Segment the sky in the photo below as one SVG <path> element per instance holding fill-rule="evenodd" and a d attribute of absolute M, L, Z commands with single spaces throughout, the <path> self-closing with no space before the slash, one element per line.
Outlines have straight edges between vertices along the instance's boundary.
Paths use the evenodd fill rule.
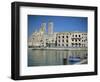
<path fill-rule="evenodd" d="M 36 29 L 38 31 L 40 29 L 41 25 L 42 22 L 46 22 L 46 32 L 47 30 L 49 20 L 50 21 L 54 22 L 53 23 L 53 28 L 54 32 L 72 32 L 76 31 L 81 32 L 87 32 L 88 20 L 88 18 L 86 17 L 77 17 L 63 16 L 53 16 L 39 15 L 28 15 L 28 36 L 29 36 L 34 32 L 35 32 Z"/>

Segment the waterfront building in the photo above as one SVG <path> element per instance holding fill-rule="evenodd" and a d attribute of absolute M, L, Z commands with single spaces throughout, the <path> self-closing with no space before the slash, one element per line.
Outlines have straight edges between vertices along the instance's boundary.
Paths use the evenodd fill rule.
<path fill-rule="evenodd" d="M 30 39 L 29 37 L 28 45 L 34 47 L 74 47 L 72 48 L 77 47 L 88 47 L 87 42 L 88 42 L 87 39 L 87 33 L 85 32 L 54 32 L 53 29 L 53 22 L 50 21 L 48 24 L 48 32 L 46 32 L 46 23 L 44 22 L 42 23 L 40 28 L 39 31 L 32 32 L 34 33 L 32 35 Z"/>
<path fill-rule="evenodd" d="M 61 32 L 57 33 L 57 37 L 56 35 L 57 39 L 57 46 L 60 47 L 87 47 L 87 33 L 83 32 Z"/>

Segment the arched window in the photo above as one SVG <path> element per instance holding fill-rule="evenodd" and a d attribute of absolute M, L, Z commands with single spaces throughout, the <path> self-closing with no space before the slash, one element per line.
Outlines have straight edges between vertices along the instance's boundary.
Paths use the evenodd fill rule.
<path fill-rule="evenodd" d="M 65 37 L 68 38 L 68 36 Z"/>
<path fill-rule="evenodd" d="M 77 35 L 74 36 L 77 37 Z"/>
<path fill-rule="evenodd" d="M 75 42 L 77 42 L 77 39 L 75 39 Z"/>
<path fill-rule="evenodd" d="M 65 41 L 68 42 L 68 40 Z"/>
<path fill-rule="evenodd" d="M 64 42 L 64 40 L 61 41 Z"/>
<path fill-rule="evenodd" d="M 71 40 L 74 41 L 74 39 Z"/>
<path fill-rule="evenodd" d="M 80 35 L 79 36 L 80 38 Z"/>
<path fill-rule="evenodd" d="M 64 36 L 61 37 L 64 38 Z"/>

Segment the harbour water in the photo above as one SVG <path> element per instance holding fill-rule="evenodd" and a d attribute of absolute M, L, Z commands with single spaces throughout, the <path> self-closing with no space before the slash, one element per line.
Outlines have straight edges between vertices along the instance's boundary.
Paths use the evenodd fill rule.
<path fill-rule="evenodd" d="M 47 66 L 62 65 L 73 65 L 78 63 L 79 64 L 87 64 L 88 63 L 88 59 L 87 61 L 88 57 L 87 50 L 36 50 L 28 49 L 28 66 Z M 85 62 L 82 62 L 83 61 Z"/>

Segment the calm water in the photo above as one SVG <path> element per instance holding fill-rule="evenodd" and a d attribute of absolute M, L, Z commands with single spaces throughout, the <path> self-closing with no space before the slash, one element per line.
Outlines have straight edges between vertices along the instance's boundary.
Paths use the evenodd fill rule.
<path fill-rule="evenodd" d="M 28 52 L 28 66 L 41 66 L 56 65 L 70 65 L 78 63 L 81 64 L 79 62 L 81 62 L 85 60 L 87 60 L 87 52 L 86 50 L 84 51 L 77 50 L 79 51 L 75 50 L 66 51 L 60 50 L 33 50 L 29 49 Z M 83 63 L 82 64 L 87 64 L 87 61 Z"/>

